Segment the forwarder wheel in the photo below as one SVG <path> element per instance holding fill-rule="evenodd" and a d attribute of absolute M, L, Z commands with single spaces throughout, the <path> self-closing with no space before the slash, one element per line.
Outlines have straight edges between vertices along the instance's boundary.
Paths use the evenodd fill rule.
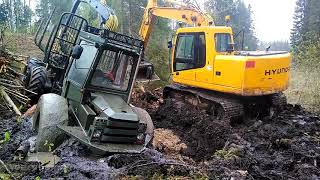
<path fill-rule="evenodd" d="M 36 150 L 38 152 L 46 152 L 54 150 L 57 147 L 67 138 L 64 132 L 58 128 L 58 125 L 67 125 L 68 119 L 68 107 L 66 99 L 58 95 L 54 94 L 46 94 L 41 97 L 37 105 L 37 109 L 33 117 L 33 129 L 37 131 Z"/>
<path fill-rule="evenodd" d="M 154 134 L 154 125 L 152 120 L 148 112 L 141 108 L 136 107 L 132 107 L 133 112 L 136 113 L 139 119 L 140 123 L 146 124 L 147 126 L 145 133 L 146 135 L 145 145 L 149 147 L 152 145 L 153 138 Z"/>
<path fill-rule="evenodd" d="M 33 67 L 31 70 L 30 79 L 28 84 L 27 85 L 27 89 L 33 92 L 35 92 L 34 93 L 30 93 L 30 92 L 27 94 L 28 96 L 31 100 L 31 104 L 34 104 L 39 100 L 40 96 L 44 94 L 48 77 L 47 72 L 45 68 L 41 66 L 37 66 L 39 67 Z"/>

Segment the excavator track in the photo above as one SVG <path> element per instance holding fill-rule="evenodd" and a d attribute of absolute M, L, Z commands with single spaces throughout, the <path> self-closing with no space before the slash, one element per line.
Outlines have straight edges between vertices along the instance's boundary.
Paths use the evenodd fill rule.
<path fill-rule="evenodd" d="M 221 119 L 230 120 L 241 118 L 244 114 L 244 107 L 242 103 L 238 100 L 229 98 L 220 93 L 215 93 L 211 91 L 204 90 L 175 84 L 169 85 L 165 87 L 163 92 L 164 98 L 171 98 L 183 100 L 197 106 L 207 109 L 211 114 L 215 115 L 217 119 Z"/>
<path fill-rule="evenodd" d="M 272 117 L 278 114 L 284 109 L 287 104 L 287 100 L 285 95 L 282 93 L 276 93 L 278 94 L 274 94 L 269 97 L 270 104 L 269 111 L 269 117 Z"/>
<path fill-rule="evenodd" d="M 276 108 L 283 109 L 283 107 L 287 104 L 287 100 L 285 95 L 282 93 L 276 93 L 278 94 L 271 95 L 271 106 L 275 107 Z"/>

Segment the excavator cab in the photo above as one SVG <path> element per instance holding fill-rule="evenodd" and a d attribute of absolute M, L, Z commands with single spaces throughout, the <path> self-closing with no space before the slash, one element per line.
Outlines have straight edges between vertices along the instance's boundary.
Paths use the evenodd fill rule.
<path fill-rule="evenodd" d="M 282 108 L 286 102 L 286 98 L 281 93 L 288 88 L 291 59 L 291 55 L 287 52 L 273 52 L 269 51 L 263 52 L 238 52 L 234 50 L 234 46 L 233 35 L 231 27 L 223 26 L 206 26 L 204 27 L 193 27 L 179 28 L 176 33 L 171 50 L 171 71 L 174 84 L 165 87 L 164 92 L 164 97 L 169 98 L 183 97 L 187 102 L 191 102 L 195 105 L 201 104 L 207 111 L 217 116 L 229 119 L 238 119 L 244 117 L 244 114 L 249 114 L 253 111 L 254 116 L 262 117 L 273 114 L 274 109 Z"/>
<path fill-rule="evenodd" d="M 273 52 L 269 51 L 263 52 L 236 52 L 234 48 L 233 33 L 231 27 L 223 26 L 208 26 L 204 27 L 191 27 L 181 28 L 177 30 L 172 51 L 171 63 L 172 75 L 174 82 L 190 86 L 216 91 L 244 96 L 261 96 L 273 94 L 281 92 L 287 89 L 289 80 L 289 72 L 291 60 L 290 54 L 286 52 Z"/>

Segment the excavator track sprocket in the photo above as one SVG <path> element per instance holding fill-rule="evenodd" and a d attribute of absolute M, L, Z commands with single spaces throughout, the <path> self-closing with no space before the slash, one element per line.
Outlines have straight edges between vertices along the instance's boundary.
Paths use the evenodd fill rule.
<path fill-rule="evenodd" d="M 165 99 L 170 98 L 176 99 L 178 100 L 182 100 L 195 106 L 203 108 L 208 110 L 209 114 L 213 114 L 217 119 L 222 120 L 222 119 L 227 120 L 233 120 L 238 119 L 243 117 L 244 113 L 244 107 L 242 103 L 238 100 L 229 98 L 222 94 L 217 92 L 209 91 L 191 87 L 182 86 L 182 85 L 173 84 L 165 87 L 164 90 L 163 95 Z"/>

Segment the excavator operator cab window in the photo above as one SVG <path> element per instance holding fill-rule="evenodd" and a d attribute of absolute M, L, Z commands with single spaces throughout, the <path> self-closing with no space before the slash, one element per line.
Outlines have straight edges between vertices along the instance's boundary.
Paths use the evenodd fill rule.
<path fill-rule="evenodd" d="M 177 38 L 177 45 L 175 49 L 174 62 L 174 71 L 179 71 L 193 69 L 205 67 L 206 55 L 206 54 L 205 33 L 183 33 L 183 34 L 179 34 Z"/>
<path fill-rule="evenodd" d="M 215 34 L 215 42 L 216 52 L 228 52 L 228 50 L 230 46 L 231 42 L 232 43 L 231 39 L 231 35 L 227 33 L 219 33 Z"/>

